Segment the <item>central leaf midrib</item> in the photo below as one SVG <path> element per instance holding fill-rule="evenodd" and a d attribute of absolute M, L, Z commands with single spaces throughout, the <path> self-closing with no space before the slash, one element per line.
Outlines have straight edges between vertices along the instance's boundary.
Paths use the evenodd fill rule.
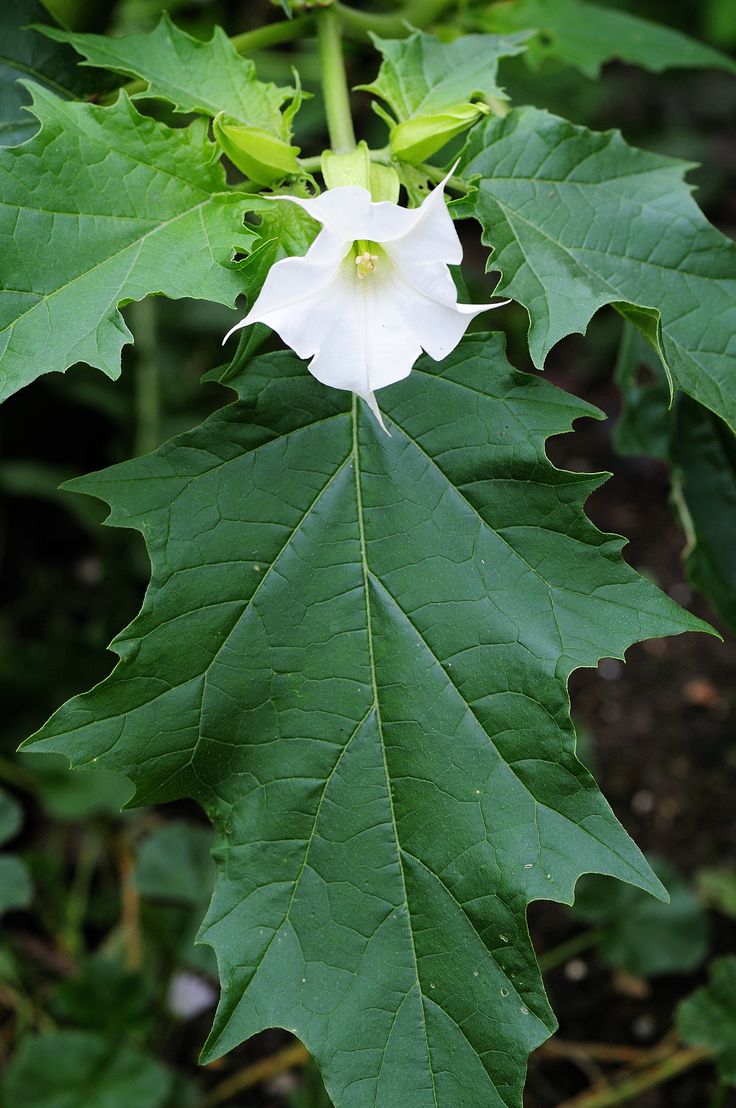
<path fill-rule="evenodd" d="M 353 393 L 351 410 L 352 424 L 352 452 L 355 481 L 356 504 L 366 617 L 366 631 L 373 698 L 377 727 L 386 783 L 386 793 L 394 836 L 396 857 L 403 891 L 403 899 L 406 910 L 406 923 L 414 965 L 414 972 L 420 999 L 421 1019 L 425 1042 L 428 1070 L 432 1086 L 432 1092 L 435 1108 L 440 1108 L 435 1081 L 424 1004 L 424 995 L 419 974 L 418 961 L 411 922 L 406 880 L 400 846 L 383 733 L 372 630 L 372 619 L 370 595 L 370 568 L 368 564 L 361 480 L 360 449 L 358 438 L 358 408 L 357 397 Z"/>

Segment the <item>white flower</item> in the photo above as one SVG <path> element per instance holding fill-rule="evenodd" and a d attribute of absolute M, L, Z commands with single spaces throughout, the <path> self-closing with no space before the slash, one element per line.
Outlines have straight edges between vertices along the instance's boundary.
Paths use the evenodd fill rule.
<path fill-rule="evenodd" d="M 408 209 L 390 202 L 373 202 L 367 189 L 355 186 L 334 187 L 313 199 L 277 197 L 298 204 L 323 226 L 304 257 L 287 257 L 272 266 L 260 293 L 247 316 L 226 335 L 257 321 L 270 326 L 302 359 L 311 358 L 308 369 L 321 383 L 356 393 L 368 403 L 385 430 L 373 391 L 407 377 L 422 350 L 438 361 L 455 349 L 473 316 L 501 304 L 472 305 L 457 303 L 457 291 L 447 265 L 461 263 L 462 247 L 443 198 L 444 181 L 429 194 L 418 208 Z"/>

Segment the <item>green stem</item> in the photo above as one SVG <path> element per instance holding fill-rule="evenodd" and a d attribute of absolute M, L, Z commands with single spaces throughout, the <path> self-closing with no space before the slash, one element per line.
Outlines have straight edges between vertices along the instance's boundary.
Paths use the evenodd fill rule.
<path fill-rule="evenodd" d="M 135 370 L 135 403 L 136 425 L 135 448 L 136 455 L 146 454 L 156 449 L 160 443 L 160 426 L 161 404 L 156 337 L 156 311 L 153 297 L 148 297 L 131 305 L 131 320 L 137 354 Z"/>
<path fill-rule="evenodd" d="M 410 33 L 412 28 L 423 28 L 434 22 L 445 10 L 455 5 L 456 0 L 409 0 L 397 14 L 374 14 L 361 11 L 338 2 L 333 6 L 337 11 L 345 31 L 353 37 L 365 37 L 371 32 L 388 37 L 405 37 Z"/>
<path fill-rule="evenodd" d="M 539 957 L 538 961 L 541 971 L 546 972 L 566 962 L 580 953 L 594 945 L 600 940 L 604 932 L 602 928 L 592 928 L 575 936 L 568 941 L 554 948 L 545 954 Z"/>
<path fill-rule="evenodd" d="M 591 1090 L 563 1103 L 559 1108 L 609 1108 L 629 1102 L 642 1093 L 672 1079 L 687 1070 L 712 1059 L 712 1053 L 703 1047 L 690 1047 L 678 1050 L 650 1068 L 629 1077 L 618 1083 L 607 1088 Z"/>
<path fill-rule="evenodd" d="M 349 100 L 349 94 L 342 48 L 340 18 L 334 5 L 319 11 L 316 18 L 324 100 L 331 148 L 335 153 L 345 153 L 354 149 L 356 145 Z"/>

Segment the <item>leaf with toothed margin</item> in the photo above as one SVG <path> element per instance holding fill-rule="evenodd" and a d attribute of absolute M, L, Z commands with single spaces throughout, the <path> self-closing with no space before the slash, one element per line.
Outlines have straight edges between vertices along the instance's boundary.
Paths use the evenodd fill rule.
<path fill-rule="evenodd" d="M 483 241 L 495 249 L 488 266 L 504 274 L 496 290 L 521 302 L 530 314 L 529 344 L 534 364 L 541 367 L 549 350 L 565 335 L 584 331 L 595 310 L 612 303 L 660 352 L 673 384 L 716 413 L 736 431 L 736 245 L 708 223 L 682 179 L 685 164 L 628 146 L 618 132 L 596 133 L 534 108 L 523 108 L 478 126 L 470 135 L 460 171 L 468 178 L 476 178 L 477 190 L 457 203 L 456 214 L 475 217 L 483 226 Z"/>
<path fill-rule="evenodd" d="M 319 385 L 291 352 L 256 357 L 236 380 L 240 400 L 152 454 L 71 483 L 111 504 L 110 524 L 140 529 L 148 543 L 153 573 L 142 611 L 113 644 L 121 660 L 108 680 L 66 704 L 30 742 L 34 749 L 64 752 L 76 766 L 96 760 L 134 780 L 137 803 L 195 796 L 216 828 L 217 887 L 200 936 L 217 951 L 223 995 L 203 1059 L 213 1060 L 266 1026 L 286 1026 L 315 1055 L 336 1108 L 407 1104 L 415 1108 L 519 1106 L 527 1056 L 555 1027 L 528 935 L 525 910 L 532 899 L 572 900 L 575 881 L 586 870 L 614 875 L 660 896 L 663 889 L 576 757 L 566 684 L 571 670 L 623 652 L 642 637 L 706 628 L 620 559 L 621 539 L 598 533 L 581 508 L 604 476 L 560 472 L 547 460 L 543 442 L 596 410 L 544 381 L 510 368 L 499 335 L 469 336 L 441 365 L 424 357 L 409 378 L 381 393 L 389 438 L 357 400 Z"/>
<path fill-rule="evenodd" d="M 133 94 L 134 98 L 159 98 L 171 103 L 176 111 L 202 113 L 213 116 L 223 112 L 231 119 L 272 133 L 283 139 L 289 139 L 292 110 L 282 110 L 286 102 L 295 98 L 296 90 L 258 81 L 254 61 L 241 57 L 221 27 L 215 27 L 210 41 L 202 41 L 179 29 L 172 21 L 166 11 L 153 31 L 117 37 L 73 32 L 50 27 L 39 28 L 47 37 L 71 46 L 87 60 L 80 64 L 97 67 L 142 80 L 146 88 Z"/>
<path fill-rule="evenodd" d="M 44 373 L 63 370 L 81 360 L 116 378 L 120 373 L 120 350 L 131 337 L 118 306 L 154 293 L 174 298 L 195 297 L 232 305 L 244 282 L 230 261 L 235 248 L 244 252 L 256 236 L 242 227 L 248 196 L 228 186 L 215 149 L 200 124 L 175 130 L 138 113 L 124 94 L 110 109 L 64 101 L 36 85 L 29 85 L 41 130 L 24 145 L 0 151 L 0 253 L 4 275 L 0 295 L 0 400 Z"/>

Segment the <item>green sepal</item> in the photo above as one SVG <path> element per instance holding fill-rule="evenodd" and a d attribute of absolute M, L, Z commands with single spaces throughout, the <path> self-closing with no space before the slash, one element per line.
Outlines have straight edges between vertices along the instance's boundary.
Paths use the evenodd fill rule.
<path fill-rule="evenodd" d="M 448 143 L 451 139 L 464 132 L 482 116 L 490 113 L 490 109 L 485 103 L 473 103 L 468 101 L 451 106 L 439 112 L 406 120 L 396 125 L 390 133 L 390 146 L 393 154 L 400 159 L 415 164 L 421 163 Z"/>
<path fill-rule="evenodd" d="M 299 172 L 298 157 L 301 149 L 290 144 L 263 129 L 229 122 L 223 112 L 214 118 L 213 129 L 215 139 L 229 160 L 249 178 L 258 184 L 267 186 Z"/>
<path fill-rule="evenodd" d="M 352 152 L 338 154 L 330 150 L 324 151 L 321 158 L 321 170 L 327 189 L 348 186 L 359 186 L 369 191 L 373 201 L 389 201 L 395 204 L 398 200 L 400 185 L 398 174 L 391 166 L 371 162 L 369 147 L 361 140 Z"/>

